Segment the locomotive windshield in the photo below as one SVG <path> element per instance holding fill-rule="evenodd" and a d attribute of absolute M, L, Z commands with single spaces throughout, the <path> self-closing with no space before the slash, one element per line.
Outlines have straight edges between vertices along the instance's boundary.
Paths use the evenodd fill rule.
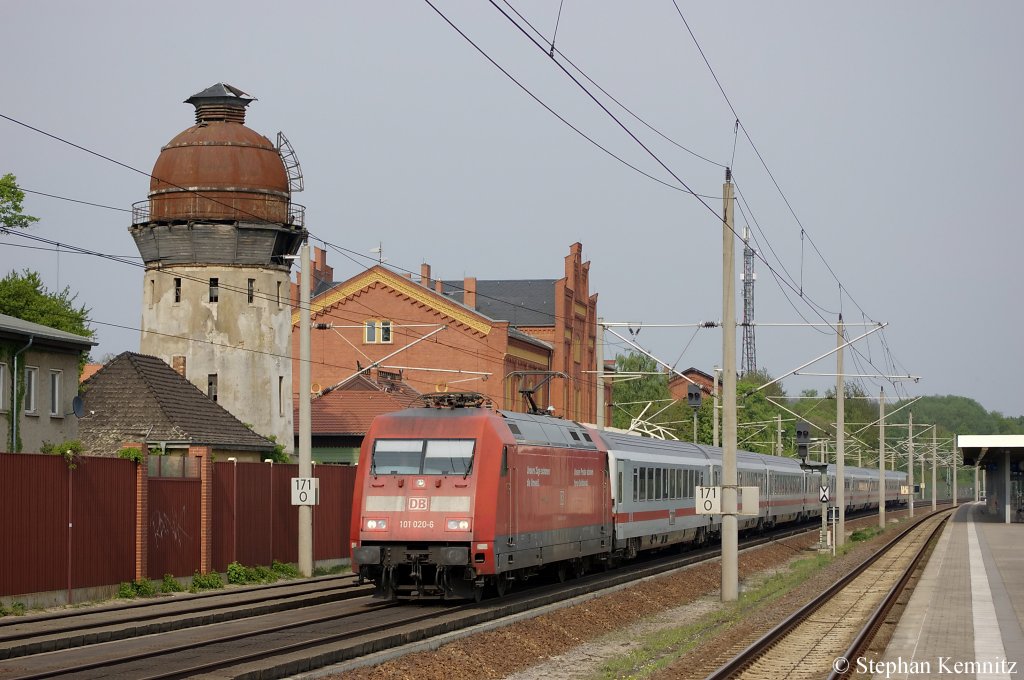
<path fill-rule="evenodd" d="M 446 475 L 459 475 L 468 476 L 472 468 L 475 441 L 470 440 L 379 439 L 375 441 L 372 462 L 373 473 L 378 475 L 399 474 Z"/>

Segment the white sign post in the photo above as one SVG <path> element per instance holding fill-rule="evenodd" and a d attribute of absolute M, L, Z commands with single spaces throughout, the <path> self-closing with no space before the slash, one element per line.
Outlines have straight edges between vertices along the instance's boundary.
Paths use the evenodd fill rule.
<path fill-rule="evenodd" d="M 291 478 L 291 504 L 297 506 L 311 506 L 319 504 L 319 479 L 315 477 L 299 477 L 295 478 Z"/>

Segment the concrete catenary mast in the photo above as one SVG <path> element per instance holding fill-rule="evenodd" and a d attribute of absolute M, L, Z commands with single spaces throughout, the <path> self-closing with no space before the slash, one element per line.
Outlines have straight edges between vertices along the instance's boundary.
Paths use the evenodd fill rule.
<path fill-rule="evenodd" d="M 744 229 L 743 273 L 742 277 L 743 285 L 743 335 L 741 365 L 741 372 L 745 375 L 757 372 L 756 359 L 754 317 L 754 286 L 756 279 L 754 268 L 755 251 L 750 244 L 750 236 L 749 227 Z"/>
<path fill-rule="evenodd" d="M 301 190 L 301 175 L 291 147 L 280 134 L 278 145 L 244 125 L 246 108 L 253 98 L 238 89 L 220 82 L 185 100 L 196 108 L 196 123 L 173 138 L 161 151 L 153 168 L 148 199 L 135 205 L 130 230 L 145 263 L 140 352 L 160 357 L 201 390 L 261 435 L 276 437 L 290 451 L 293 447 L 290 275 L 291 262 L 284 256 L 295 255 L 305 237 L 304 208 L 291 202 L 292 190 Z"/>

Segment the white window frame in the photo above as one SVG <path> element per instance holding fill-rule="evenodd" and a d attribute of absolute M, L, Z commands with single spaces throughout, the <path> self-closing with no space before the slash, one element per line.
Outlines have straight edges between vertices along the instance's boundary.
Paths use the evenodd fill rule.
<path fill-rule="evenodd" d="M 365 321 L 363 328 L 364 333 L 363 344 L 393 344 L 394 340 L 394 324 L 392 320 L 369 319 Z"/>
<path fill-rule="evenodd" d="M 25 383 L 24 412 L 28 414 L 37 414 L 38 375 L 38 367 L 30 366 L 25 366 Z"/>
<path fill-rule="evenodd" d="M 63 417 L 62 401 L 62 393 L 63 371 L 56 369 L 49 370 L 50 378 L 50 408 L 49 415 L 52 417 Z"/>
<path fill-rule="evenodd" d="M 0 362 L 0 412 L 7 412 L 6 395 L 10 392 L 7 383 L 7 378 L 8 372 L 6 363 Z"/>

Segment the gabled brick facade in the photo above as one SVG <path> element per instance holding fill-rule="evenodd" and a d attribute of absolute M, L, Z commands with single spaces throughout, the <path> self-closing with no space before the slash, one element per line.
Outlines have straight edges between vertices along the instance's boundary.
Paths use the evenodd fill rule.
<path fill-rule="evenodd" d="M 332 276 L 322 250 L 315 253 L 312 272 L 317 292 L 312 303 L 311 372 L 314 392 L 329 388 L 377 361 L 386 370 L 402 370 L 403 380 L 422 393 L 441 391 L 476 391 L 488 396 L 498 408 L 526 411 L 527 403 L 517 390 L 537 384 L 544 376 L 521 374 L 532 371 L 564 371 L 570 378 L 553 378 L 534 398 L 540 407 L 554 406 L 555 415 L 585 422 L 595 422 L 596 397 L 594 385 L 597 294 L 589 295 L 589 262 L 582 262 L 582 246 L 576 242 L 565 259 L 565 277 L 555 280 L 486 281 L 470 276 L 457 283 L 432 279 L 429 265 L 423 265 L 419 281 L 376 266 L 330 287 L 320 282 Z M 293 314 L 294 389 L 297 394 L 298 313 Z M 329 324 L 333 327 L 317 329 L 315 324 Z"/>

